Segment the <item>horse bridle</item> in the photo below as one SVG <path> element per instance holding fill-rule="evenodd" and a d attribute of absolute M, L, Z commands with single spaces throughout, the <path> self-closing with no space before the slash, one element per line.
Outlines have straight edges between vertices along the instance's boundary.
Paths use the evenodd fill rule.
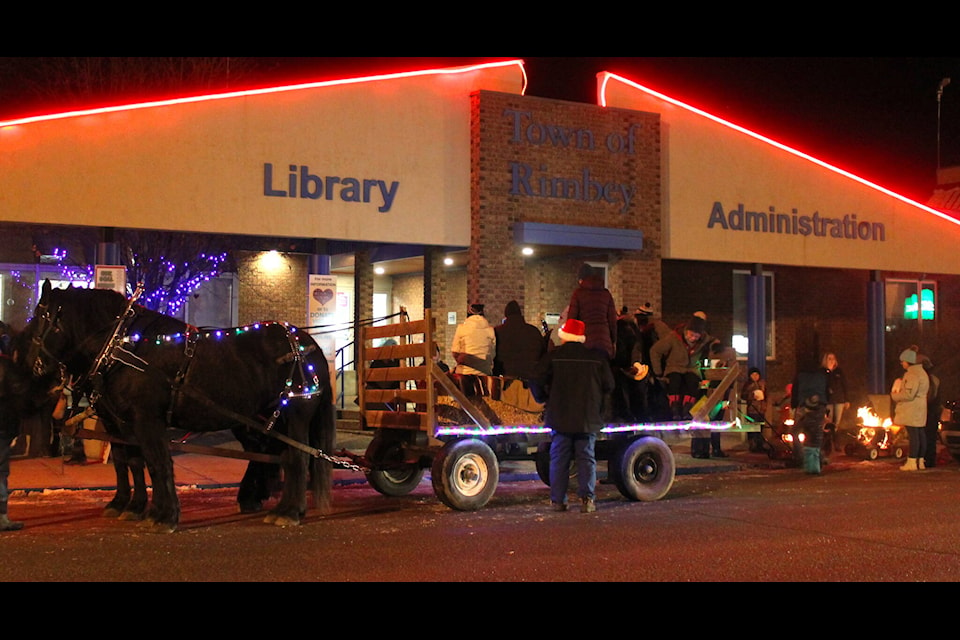
<path fill-rule="evenodd" d="M 62 361 L 46 347 L 47 336 L 52 332 L 60 332 L 59 323 L 62 307 L 58 307 L 55 313 L 51 313 L 48 304 L 39 304 L 37 308 L 40 312 L 38 316 L 38 323 L 39 327 L 31 341 L 30 349 L 27 355 L 28 362 L 32 360 L 31 369 L 35 377 L 41 377 L 47 372 L 43 360 L 43 355 L 48 356 L 62 369 Z"/>

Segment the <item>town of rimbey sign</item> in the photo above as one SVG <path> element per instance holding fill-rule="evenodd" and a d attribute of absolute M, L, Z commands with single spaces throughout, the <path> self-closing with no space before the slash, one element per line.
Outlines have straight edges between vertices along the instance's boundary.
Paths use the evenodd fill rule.
<path fill-rule="evenodd" d="M 512 160 L 509 164 L 510 174 L 510 196 L 571 200 L 612 204 L 617 206 L 619 213 L 626 214 L 634 203 L 637 190 L 633 184 L 607 180 L 588 166 L 582 167 L 577 175 L 555 175 L 546 163 L 531 164 Z M 644 126 L 640 123 L 631 123 L 625 131 L 596 132 L 588 128 L 572 128 L 538 119 L 532 111 L 509 109 L 504 110 L 503 115 L 510 125 L 509 143 L 542 147 L 550 147 L 585 152 L 598 152 L 622 156 L 635 156 L 638 152 L 637 132 Z"/>

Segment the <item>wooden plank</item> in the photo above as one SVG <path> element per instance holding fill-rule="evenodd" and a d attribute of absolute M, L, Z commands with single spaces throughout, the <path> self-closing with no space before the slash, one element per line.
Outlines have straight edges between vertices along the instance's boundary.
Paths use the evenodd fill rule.
<path fill-rule="evenodd" d="M 479 426 L 485 429 L 491 428 L 490 422 L 467 398 L 450 377 L 440 370 L 436 363 L 432 363 L 434 378 L 461 406 L 470 418 Z"/>
<path fill-rule="evenodd" d="M 719 385 L 715 388 L 711 390 L 707 397 L 707 402 L 697 411 L 691 416 L 692 420 L 699 422 L 705 422 L 709 420 L 712 409 L 720 402 L 737 379 L 739 375 L 739 363 L 734 363 L 731 367 L 717 371 L 726 371 Z M 704 370 L 709 372 L 714 370 Z M 706 379 L 712 379 L 705 376 Z M 732 401 L 736 402 L 736 398 Z"/>
<path fill-rule="evenodd" d="M 381 367 L 375 368 L 369 367 L 365 370 L 363 379 L 364 383 L 375 382 L 398 381 L 405 381 L 409 380 L 420 381 L 424 381 L 426 377 L 426 366 L 417 366 L 415 367 Z"/>
<path fill-rule="evenodd" d="M 378 347 L 369 347 L 364 351 L 368 360 L 389 360 L 394 359 L 401 360 L 409 358 L 422 358 L 424 355 L 424 348 L 423 343 L 416 342 L 412 343 L 399 345 L 389 345 Z"/>
<path fill-rule="evenodd" d="M 417 412 L 399 412 L 371 410 L 363 412 L 366 419 L 366 426 L 369 428 L 399 428 L 415 430 L 426 430 L 428 426 L 425 413 Z"/>
<path fill-rule="evenodd" d="M 426 327 L 425 319 L 416 321 L 401 322 L 377 326 L 369 326 L 364 328 L 364 336 L 365 340 L 393 337 L 406 336 L 413 334 L 420 334 L 425 333 Z"/>
<path fill-rule="evenodd" d="M 446 374 L 439 370 L 433 360 L 435 350 L 434 339 L 435 323 L 430 308 L 424 308 L 424 358 L 423 363 L 426 369 L 426 374 L 424 378 L 424 386 L 429 398 L 425 404 L 426 416 L 426 429 L 432 429 L 436 421 L 436 387 L 434 383 L 434 379 L 437 371 L 446 378 Z"/>
<path fill-rule="evenodd" d="M 369 403 L 382 403 L 401 404 L 410 403 L 427 405 L 426 404 L 432 401 L 431 396 L 427 389 L 416 388 L 418 389 L 367 389 L 365 395 L 365 401 Z"/>

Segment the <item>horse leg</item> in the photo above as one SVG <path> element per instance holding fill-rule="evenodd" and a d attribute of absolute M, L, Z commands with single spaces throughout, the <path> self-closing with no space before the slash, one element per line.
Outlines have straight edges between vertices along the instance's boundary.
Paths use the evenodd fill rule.
<path fill-rule="evenodd" d="M 149 524 L 151 531 L 158 533 L 171 533 L 176 530 L 180 517 L 180 505 L 175 486 L 172 459 L 168 443 L 165 437 L 165 424 L 160 420 L 145 419 L 138 422 L 135 435 L 140 443 L 147 469 L 151 477 L 153 490 L 152 500 L 145 517 L 145 524 Z"/>
<path fill-rule="evenodd" d="M 264 502 L 270 498 L 272 487 L 279 479 L 279 467 L 275 464 L 256 461 L 251 460 L 240 483 L 237 499 L 241 513 L 255 513 L 262 510 Z"/>
<path fill-rule="evenodd" d="M 306 486 L 308 455 L 304 452 L 288 446 L 281 454 L 281 464 L 284 475 L 283 488 L 280 501 L 265 518 L 264 522 L 282 526 L 299 525 L 302 518 L 306 512 Z"/>
<path fill-rule="evenodd" d="M 280 468 L 278 464 L 251 460 L 240 483 L 237 497 L 240 513 L 256 513 L 262 510 L 264 502 L 269 499 L 273 491 L 274 485 L 278 484 Z M 259 435 L 246 428 L 237 427 L 232 430 L 235 438 L 239 441 L 246 452 L 265 453 L 279 453 L 282 449 L 277 440 Z"/>
<path fill-rule="evenodd" d="M 102 514 L 105 517 L 115 518 L 120 516 L 130 502 L 131 490 L 127 471 L 126 456 L 122 451 L 124 447 L 121 444 L 113 448 L 113 463 L 116 480 L 116 490 L 113 498 L 106 506 Z"/>
<path fill-rule="evenodd" d="M 126 468 L 133 481 L 133 495 L 120 516 L 121 520 L 139 521 L 144 519 L 149 502 L 146 488 L 145 465 L 143 457 L 139 447 L 130 446 L 125 448 Z"/>

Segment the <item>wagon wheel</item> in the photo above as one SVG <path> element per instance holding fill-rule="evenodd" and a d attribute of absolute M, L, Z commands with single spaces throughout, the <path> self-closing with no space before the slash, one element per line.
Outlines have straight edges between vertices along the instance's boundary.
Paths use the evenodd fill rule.
<path fill-rule="evenodd" d="M 451 508 L 463 511 L 479 510 L 489 501 L 496 489 L 499 477 L 499 471 L 496 456 L 488 445 L 478 439 L 467 439 L 447 443 L 433 461 L 432 470 L 432 482 L 435 493 L 442 503 Z"/>
<path fill-rule="evenodd" d="M 366 475 L 368 483 L 377 491 L 383 495 L 393 497 L 406 496 L 420 484 L 425 470 L 417 464 L 404 462 L 404 444 L 402 440 L 394 438 L 388 438 L 378 435 L 373 438 L 366 452 L 366 458 L 371 461 L 375 468 L 368 471 Z"/>
<path fill-rule="evenodd" d="M 907 456 L 907 448 L 903 445 L 896 445 L 893 452 L 895 458 L 898 460 L 904 460 Z"/>
<path fill-rule="evenodd" d="M 542 482 L 549 486 L 550 482 L 550 449 L 551 443 L 547 441 L 538 444 L 535 462 L 536 470 L 539 477 Z"/>
<path fill-rule="evenodd" d="M 538 476 L 542 482 L 548 486 L 550 485 L 550 453 L 551 441 L 538 443 L 536 459 L 535 463 Z M 577 466 L 576 459 L 572 458 L 570 462 L 569 473 L 569 478 L 572 480 L 577 477 Z"/>
<path fill-rule="evenodd" d="M 674 482 L 676 470 L 673 454 L 669 447 L 659 438 L 646 436 L 635 439 L 620 452 L 615 453 L 608 463 L 608 471 L 621 494 L 628 499 L 636 501 L 656 501 L 666 495 Z"/>
<path fill-rule="evenodd" d="M 878 448 L 873 447 L 867 448 L 867 458 L 872 461 L 878 459 L 880 453 Z"/>

